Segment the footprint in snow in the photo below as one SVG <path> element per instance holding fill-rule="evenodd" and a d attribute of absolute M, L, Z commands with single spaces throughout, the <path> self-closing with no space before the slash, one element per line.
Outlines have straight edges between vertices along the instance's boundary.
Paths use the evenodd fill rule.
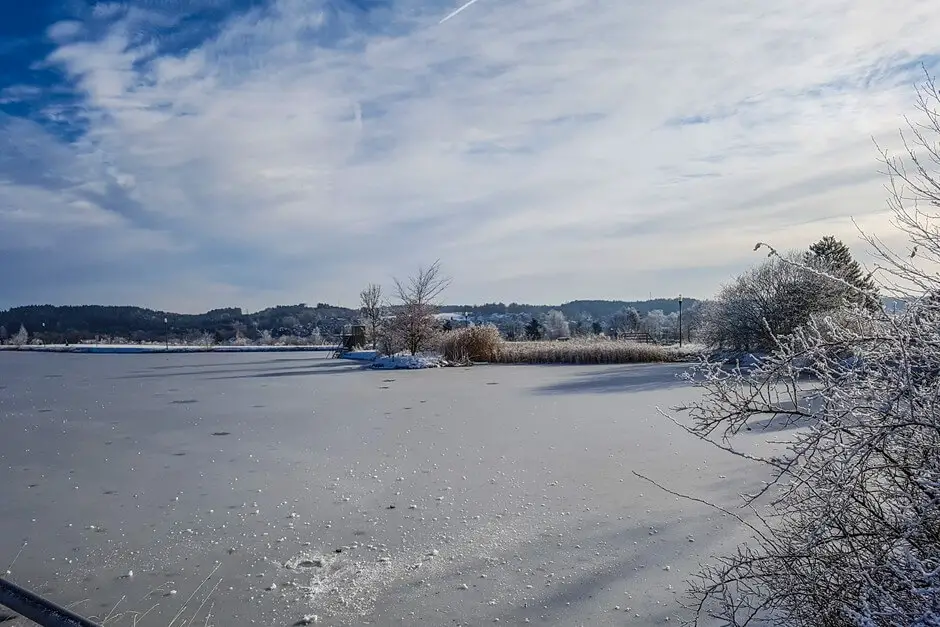
<path fill-rule="evenodd" d="M 210 435 L 215 436 L 225 436 L 230 435 L 230 432 L 224 431 L 216 431 L 218 432 L 214 432 Z"/>

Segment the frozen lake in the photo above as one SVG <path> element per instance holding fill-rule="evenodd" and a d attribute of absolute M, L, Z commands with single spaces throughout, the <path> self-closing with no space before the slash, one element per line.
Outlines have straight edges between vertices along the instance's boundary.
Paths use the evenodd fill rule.
<path fill-rule="evenodd" d="M 676 488 L 729 505 L 738 493 L 763 478 L 741 462 L 693 440 L 657 413 L 697 393 L 674 377 L 682 366 L 480 366 L 464 369 L 376 372 L 320 355 L 236 354 L 122 355 L 0 354 L 0 464 L 3 474 L 0 519 L 0 573 L 23 548 L 8 577 L 79 612 L 116 625 L 133 625 L 133 612 L 151 612 L 137 624 L 166 626 L 183 610 L 176 624 L 226 624 L 293 625 L 305 616 L 325 625 L 477 625 L 485 623 L 648 625 L 677 620 L 686 581 L 701 560 L 740 536 L 731 520 L 701 505 L 676 499 L 631 475 L 634 469 Z"/>

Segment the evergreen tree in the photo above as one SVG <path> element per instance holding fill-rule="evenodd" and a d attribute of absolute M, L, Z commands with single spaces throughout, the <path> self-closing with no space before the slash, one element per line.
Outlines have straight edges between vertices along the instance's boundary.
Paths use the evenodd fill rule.
<path fill-rule="evenodd" d="M 858 262 L 853 258 L 850 250 L 844 243 L 832 236 L 826 236 L 812 245 L 805 255 L 804 261 L 807 265 L 830 274 L 855 287 L 858 290 L 843 289 L 841 296 L 849 303 L 855 304 L 875 310 L 880 307 L 879 293 L 877 287 L 869 274 L 865 274 Z"/>
<path fill-rule="evenodd" d="M 529 339 L 533 341 L 537 341 L 542 339 L 542 326 L 538 320 L 533 317 L 531 321 L 526 328 L 526 334 Z"/>

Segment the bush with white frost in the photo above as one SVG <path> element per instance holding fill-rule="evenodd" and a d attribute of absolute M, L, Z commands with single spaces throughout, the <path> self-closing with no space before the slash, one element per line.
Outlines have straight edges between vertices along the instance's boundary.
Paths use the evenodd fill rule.
<path fill-rule="evenodd" d="M 552 340 L 556 340 L 563 337 L 570 337 L 570 331 L 569 324 L 563 313 L 558 310 L 550 310 L 544 316 L 542 322 L 542 328 L 547 339 Z"/>
<path fill-rule="evenodd" d="M 10 339 L 10 344 L 17 346 L 22 346 L 28 344 L 29 340 L 29 336 L 28 332 L 25 327 L 26 326 L 21 325 L 17 333 L 13 335 Z"/>
<path fill-rule="evenodd" d="M 905 159 L 915 164 L 910 174 L 902 161 L 885 157 L 892 184 L 891 204 L 898 227 L 911 239 L 911 253 L 894 254 L 875 237 L 866 237 L 878 255 L 886 286 L 910 290 L 913 285 L 925 295 L 896 316 L 872 305 L 864 287 L 838 276 L 822 276 L 821 271 L 771 250 L 771 266 L 789 277 L 812 276 L 841 285 L 854 308 L 841 309 L 837 315 L 816 312 L 806 323 L 771 334 L 772 351 L 755 369 L 745 372 L 705 360 L 689 375 L 703 393 L 701 400 L 685 408 L 692 422 L 677 422 L 692 434 L 768 468 L 773 480 L 760 492 L 745 497 L 752 513 L 739 518 L 752 532 L 750 541 L 704 568 L 692 589 L 698 619 L 717 619 L 723 625 L 784 625 L 792 627 L 940 626 L 940 277 L 930 269 L 940 263 L 940 234 L 924 206 L 940 207 L 940 152 L 936 149 L 940 128 L 936 105 L 940 99 L 932 82 L 918 92 L 927 126 L 912 125 Z M 789 436 L 785 452 L 763 458 L 737 449 L 735 434 L 770 424 Z"/>

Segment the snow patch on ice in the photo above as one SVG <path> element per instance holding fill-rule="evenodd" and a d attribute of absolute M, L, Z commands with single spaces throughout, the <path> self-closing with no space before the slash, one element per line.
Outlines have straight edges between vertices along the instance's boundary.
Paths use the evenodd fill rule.
<path fill-rule="evenodd" d="M 386 357 L 376 358 L 372 363 L 370 368 L 377 369 L 384 369 L 388 370 L 397 369 L 415 369 L 436 368 L 445 366 L 446 362 L 441 357 L 431 356 L 396 355 Z"/>
<path fill-rule="evenodd" d="M 361 350 L 357 351 L 350 351 L 342 353 L 341 357 L 345 359 L 360 361 L 374 361 L 377 357 L 379 353 L 375 350 Z"/>

